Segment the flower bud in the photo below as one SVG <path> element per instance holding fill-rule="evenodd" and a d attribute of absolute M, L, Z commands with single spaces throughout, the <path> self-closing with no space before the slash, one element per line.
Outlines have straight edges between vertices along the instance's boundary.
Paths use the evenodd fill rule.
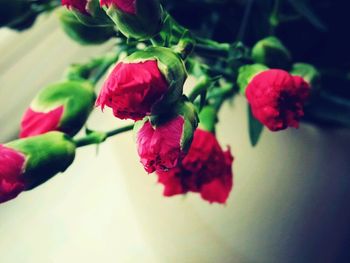
<path fill-rule="evenodd" d="M 30 106 L 25 113 L 22 119 L 20 133 L 20 137 L 23 138 L 45 133 L 51 131 L 61 131 L 71 136 L 75 135 L 82 127 L 85 123 L 91 111 L 92 111 L 95 100 L 95 95 L 93 86 L 89 82 L 81 81 L 68 81 L 50 85 L 41 90 L 33 100 Z"/>
<path fill-rule="evenodd" d="M 240 67 L 239 70 L 237 81 L 238 86 L 241 93 L 241 94 L 245 94 L 245 91 L 250 81 L 258 74 L 268 69 L 267 67 L 261 64 L 253 64 L 251 65 L 245 65 Z"/>
<path fill-rule="evenodd" d="M 78 20 L 85 25 L 90 26 L 104 27 L 113 25 L 113 23 L 109 17 L 106 14 L 99 4 L 99 0 L 62 0 L 62 5 L 67 7 L 71 12 L 71 13 L 75 15 Z"/>
<path fill-rule="evenodd" d="M 201 197 L 209 202 L 226 203 L 233 186 L 233 178 L 232 167 L 233 159 L 229 147 L 227 151 L 223 151 L 213 133 L 198 128 L 195 132 L 193 141 L 187 155 L 183 159 L 175 168 L 168 171 L 157 171 L 158 179 L 159 183 L 164 184 L 164 196 L 172 196 L 180 194 L 185 194 L 190 191 L 200 193 Z"/>
<path fill-rule="evenodd" d="M 115 36 L 115 32 L 113 27 L 107 26 L 102 26 L 98 27 L 94 26 L 90 26 L 82 23 L 73 13 L 65 9 L 61 9 L 57 12 L 60 24 L 65 33 L 73 40 L 83 45 L 99 44 L 104 42 Z"/>
<path fill-rule="evenodd" d="M 289 69 L 291 62 L 291 56 L 289 50 L 282 44 L 280 40 L 275 37 L 271 36 L 258 41 L 252 49 L 252 56 L 253 60 L 257 63 L 264 64 L 272 68 L 276 68 Z"/>
<path fill-rule="evenodd" d="M 139 120 L 147 115 L 154 114 L 158 114 L 168 111 L 178 100 L 182 95 L 183 87 L 187 74 L 183 62 L 179 56 L 167 48 L 153 47 L 141 51 L 137 51 L 117 64 L 105 82 L 96 103 L 97 106 L 101 106 L 102 109 L 107 106 L 113 109 L 113 113 L 117 118 Z"/>
<path fill-rule="evenodd" d="M 15 198 L 21 192 L 25 190 L 29 190 L 43 183 L 59 172 L 65 171 L 73 161 L 75 156 L 75 144 L 65 134 L 58 132 L 52 132 L 29 138 L 16 140 L 4 145 L 0 145 L 0 203 Z"/>
<path fill-rule="evenodd" d="M 304 115 L 303 107 L 305 102 L 309 96 L 310 91 L 310 87 L 300 76 L 294 76 L 294 77 L 284 70 L 270 69 L 257 74 L 249 83 L 245 93 L 251 108 L 254 117 L 272 131 L 276 131 L 284 129 L 288 127 L 298 127 L 300 118 Z"/>
<path fill-rule="evenodd" d="M 304 63 L 294 63 L 290 72 L 290 73 L 295 76 L 299 76 L 310 85 L 313 89 L 313 91 L 318 88 L 319 88 L 320 84 L 320 76 L 321 78 L 319 71 L 312 65 Z"/>
<path fill-rule="evenodd" d="M 192 103 L 185 101 L 186 102 L 181 101 L 175 108 L 175 112 L 165 117 L 162 121 L 158 121 L 156 125 L 153 125 L 149 118 L 147 117 L 140 121 L 136 122 L 134 130 L 136 135 L 136 140 L 138 149 L 138 153 L 141 159 L 141 162 L 148 173 L 152 173 L 155 171 L 165 171 L 175 167 L 184 156 L 192 142 L 193 135 L 198 123 L 198 119 L 196 111 Z"/>
<path fill-rule="evenodd" d="M 105 6 L 106 13 L 107 13 L 117 26 L 120 31 L 127 37 L 138 39 L 148 39 L 159 33 L 162 27 L 162 10 L 160 5 L 159 0 L 101 0 L 100 2 L 101 6 Z"/>

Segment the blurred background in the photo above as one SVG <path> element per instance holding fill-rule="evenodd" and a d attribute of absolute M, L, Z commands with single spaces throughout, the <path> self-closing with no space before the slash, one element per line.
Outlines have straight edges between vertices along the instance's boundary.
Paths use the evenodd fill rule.
<path fill-rule="evenodd" d="M 162 197 L 162 186 L 156 183 L 155 175 L 146 175 L 139 162 L 131 133 L 110 139 L 99 147 L 91 146 L 79 150 L 75 162 L 66 172 L 55 177 L 35 190 L 21 194 L 16 200 L 0 205 L 0 262 L 12 263 L 105 262 L 228 262 L 259 263 L 284 262 L 288 263 L 331 262 L 350 262 L 350 206 L 350 133 L 348 129 L 304 124 L 297 130 L 292 129 L 277 133 L 264 131 L 257 147 L 252 148 L 249 142 L 246 117 L 246 103 L 243 98 L 237 98 L 232 102 L 225 105 L 220 117 L 218 136 L 222 146 L 231 145 L 234 158 L 235 186 L 226 205 L 209 205 L 194 194 L 169 198 Z M 21 116 L 36 92 L 45 85 L 59 81 L 65 68 L 73 62 L 83 62 L 110 49 L 113 42 L 95 46 L 82 46 L 69 39 L 59 27 L 57 15 L 41 15 L 32 29 L 20 33 L 6 29 L 0 29 L 0 143 L 16 138 Z M 349 52 L 345 52 L 348 42 L 337 39 L 340 21 L 345 22 L 349 19 L 341 8 L 328 13 L 327 1 L 318 1 L 321 11 L 322 25 L 316 19 L 316 27 L 306 19 L 296 22 L 306 26 L 302 31 L 293 29 L 293 25 L 277 30 L 282 38 L 292 40 L 286 42 L 298 59 L 319 65 L 335 65 L 342 70 L 348 70 Z M 197 19 L 223 14 L 218 19 L 237 12 L 237 20 L 241 19 L 241 12 L 231 8 L 223 9 L 222 3 L 231 1 L 209 1 L 214 4 L 212 9 L 201 8 L 201 1 L 188 1 L 190 8 L 184 7 L 182 2 L 166 1 L 167 7 L 185 25 L 195 28 Z M 94 111 L 87 126 L 102 130 L 109 130 L 122 124 L 107 109 L 104 114 Z M 336 84 L 327 86 L 348 97 L 347 83 L 342 75 L 332 73 L 327 80 Z M 235 35 L 236 24 L 227 24 L 213 31 L 216 40 L 230 41 L 227 31 Z M 328 34 L 324 33 L 323 22 L 328 28 Z M 254 43 L 255 39 L 246 39 L 247 43 Z M 179 10 L 184 10 L 185 14 L 179 14 Z"/>

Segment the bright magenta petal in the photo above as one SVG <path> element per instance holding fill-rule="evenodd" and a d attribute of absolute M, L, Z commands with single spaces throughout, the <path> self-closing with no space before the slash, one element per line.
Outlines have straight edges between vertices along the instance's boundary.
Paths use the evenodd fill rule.
<path fill-rule="evenodd" d="M 26 188 L 23 182 L 21 177 L 24 167 L 25 159 L 24 155 L 2 145 L 0 145 L 0 203 L 7 201 L 14 198 L 21 192 Z"/>
<path fill-rule="evenodd" d="M 45 113 L 33 111 L 30 107 L 25 113 L 21 123 L 20 138 L 30 137 L 52 131 L 58 130 L 60 121 L 63 114 L 64 109 L 63 105 Z"/>
<path fill-rule="evenodd" d="M 183 131 L 184 121 L 183 117 L 179 116 L 159 126 L 154 129 L 148 120 L 139 131 L 137 137 L 138 153 L 141 159 L 141 162 L 144 166 L 145 170 L 149 173 L 156 171 L 165 171 L 175 167 L 177 165 L 182 153 L 180 144 Z"/>
<path fill-rule="evenodd" d="M 139 120 L 143 118 L 144 116 L 149 115 L 154 104 L 161 99 L 168 89 L 168 84 L 158 68 L 157 61 L 153 60 L 148 60 L 148 61 L 137 63 L 118 63 L 117 65 L 110 74 L 103 86 L 96 102 L 96 106 L 101 106 L 102 110 L 106 106 L 112 108 L 114 114 L 117 118 Z"/>
<path fill-rule="evenodd" d="M 88 11 L 87 13 L 86 8 L 88 0 L 62 0 L 62 5 L 63 5 L 69 8 L 73 8 L 84 14 L 88 14 Z"/>
<path fill-rule="evenodd" d="M 304 104 L 310 92 L 308 84 L 299 77 L 293 76 L 284 70 L 274 69 L 270 69 L 257 74 L 249 83 L 246 90 L 246 96 L 252 110 L 254 117 L 272 131 L 276 131 L 284 129 L 288 127 L 298 127 L 299 121 L 304 114 L 303 109 Z"/>
<path fill-rule="evenodd" d="M 113 5 L 122 11 L 126 13 L 132 14 L 136 14 L 136 0 L 101 0 L 100 3 L 101 6 L 106 5 L 108 6 Z"/>

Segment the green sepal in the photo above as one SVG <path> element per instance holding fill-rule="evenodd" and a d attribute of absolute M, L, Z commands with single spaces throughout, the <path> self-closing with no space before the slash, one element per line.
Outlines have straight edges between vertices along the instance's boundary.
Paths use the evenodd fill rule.
<path fill-rule="evenodd" d="M 187 77 L 187 74 L 184 63 L 180 56 L 169 48 L 159 47 L 150 47 L 143 50 L 137 51 L 124 59 L 123 60 L 124 63 L 134 63 L 143 62 L 149 60 L 156 60 L 158 65 L 159 69 L 167 81 L 169 85 L 168 91 L 159 102 L 154 105 L 152 109 L 152 115 L 158 115 L 168 111 L 181 97 L 183 92 L 183 86 Z"/>
<path fill-rule="evenodd" d="M 215 128 L 217 121 L 218 123 L 217 113 L 216 109 L 212 106 L 210 106 L 208 105 L 203 108 L 199 114 L 199 127 L 200 129 L 214 133 L 215 133 Z"/>
<path fill-rule="evenodd" d="M 199 121 L 197 111 L 193 103 L 188 100 L 184 95 L 177 103 L 170 112 L 165 115 L 154 115 L 148 116 L 142 119 L 143 120 L 136 121 L 134 127 L 133 131 L 134 135 L 134 138 L 136 138 L 137 134 L 147 121 L 150 121 L 151 125 L 156 129 L 157 126 L 160 126 L 169 121 L 179 116 L 182 116 L 184 123 L 183 130 L 180 143 L 181 149 L 186 152 L 189 148 L 192 142 L 194 133 L 198 125 Z"/>
<path fill-rule="evenodd" d="M 144 125 L 147 121 L 151 121 L 150 120 L 149 116 L 144 117 L 142 120 L 140 120 L 136 121 L 134 125 L 133 132 L 133 138 L 135 142 L 137 138 L 137 135 L 139 131 Z"/>
<path fill-rule="evenodd" d="M 60 131 L 69 131 L 69 135 L 73 136 L 82 128 L 91 112 L 93 109 L 96 97 L 93 86 L 90 82 L 84 81 L 67 81 L 59 83 L 52 84 L 41 90 L 33 100 L 31 104 L 31 109 L 38 112 L 47 112 L 63 105 L 64 107 L 63 115 L 59 124 Z"/>
<path fill-rule="evenodd" d="M 237 81 L 238 86 L 241 94 L 244 95 L 245 95 L 245 91 L 250 81 L 258 74 L 268 69 L 269 68 L 261 64 L 253 64 L 251 65 L 245 65 L 240 67 L 239 69 Z"/>
<path fill-rule="evenodd" d="M 133 38 L 141 40 L 146 40 L 151 38 L 155 35 L 159 33 L 162 28 L 163 24 L 163 12 L 159 0 L 136 0 L 135 3 L 136 14 L 130 14 L 122 11 L 112 4 L 108 8 L 104 7 L 107 14 L 115 23 L 122 34 L 129 38 Z"/>
<path fill-rule="evenodd" d="M 88 13 L 89 14 L 84 14 L 79 11 L 74 9 L 70 10 L 77 18 L 80 22 L 87 26 L 94 27 L 113 27 L 114 23 L 100 6 L 99 0 L 90 0 L 88 1 L 87 2 L 86 9 Z"/>
<path fill-rule="evenodd" d="M 19 139 L 6 144 L 6 146 L 20 152 L 25 155 L 26 159 L 23 177 L 26 186 L 26 190 L 30 190 L 45 182 L 58 173 L 63 172 L 71 165 L 74 159 L 76 146 L 70 137 L 60 132 L 50 132 L 45 134 L 23 139 Z"/>
<path fill-rule="evenodd" d="M 73 40 L 83 45 L 100 44 L 108 40 L 116 35 L 115 29 L 111 26 L 95 27 L 97 26 L 88 26 L 84 24 L 78 20 L 74 13 L 78 12 L 72 12 L 64 8 L 60 8 L 57 12 L 61 27 L 68 36 Z"/>
<path fill-rule="evenodd" d="M 292 61 L 291 55 L 289 51 L 282 43 L 279 39 L 273 36 L 268 37 L 263 39 L 257 42 L 252 49 L 252 59 L 257 63 L 266 65 L 271 68 L 289 69 Z"/>
<path fill-rule="evenodd" d="M 292 65 L 292 68 L 290 72 L 293 75 L 299 76 L 301 77 L 313 87 L 313 91 L 315 89 L 318 89 L 320 86 L 320 77 L 321 77 L 320 73 L 313 65 L 305 63 L 296 63 Z"/>
<path fill-rule="evenodd" d="M 188 151 L 192 142 L 194 133 L 198 125 L 199 121 L 199 119 L 197 111 L 193 103 L 189 101 L 184 97 L 182 97 L 184 98 L 178 102 L 176 109 L 177 114 L 183 116 L 184 120 L 183 134 L 182 135 L 180 144 L 183 151 Z"/>

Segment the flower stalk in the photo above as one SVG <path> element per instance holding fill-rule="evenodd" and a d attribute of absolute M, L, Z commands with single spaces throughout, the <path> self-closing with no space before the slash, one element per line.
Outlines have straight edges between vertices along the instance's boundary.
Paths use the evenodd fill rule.
<path fill-rule="evenodd" d="M 88 134 L 84 137 L 77 139 L 74 140 L 75 143 L 77 148 L 88 146 L 94 144 L 99 144 L 105 141 L 109 138 L 116 135 L 126 132 L 131 131 L 134 127 L 133 123 L 132 125 L 125 126 L 117 129 L 106 132 L 94 131 L 88 131 Z"/>

